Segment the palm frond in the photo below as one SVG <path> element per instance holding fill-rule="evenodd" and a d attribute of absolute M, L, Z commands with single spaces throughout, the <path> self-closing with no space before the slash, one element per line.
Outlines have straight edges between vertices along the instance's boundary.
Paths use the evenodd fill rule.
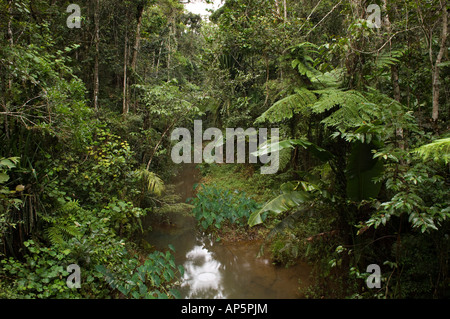
<path fill-rule="evenodd" d="M 137 172 L 140 180 L 148 191 L 158 196 L 161 196 L 162 192 L 166 189 L 164 183 L 160 177 L 156 174 L 147 170 L 148 169 L 139 169 Z"/>

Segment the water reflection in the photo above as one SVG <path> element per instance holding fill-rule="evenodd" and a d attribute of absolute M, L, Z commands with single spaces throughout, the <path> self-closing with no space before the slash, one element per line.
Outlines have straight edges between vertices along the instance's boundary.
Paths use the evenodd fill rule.
<path fill-rule="evenodd" d="M 301 278 L 303 285 L 307 285 L 310 270 L 308 266 L 303 264 L 288 268 L 273 266 L 268 258 L 256 258 L 260 245 L 256 242 L 242 242 L 232 245 L 227 245 L 220 243 L 215 243 L 195 230 L 195 222 L 192 218 L 180 216 L 175 218 L 176 227 L 163 227 L 154 225 L 153 230 L 146 236 L 146 240 L 159 249 L 166 249 L 168 244 L 172 244 L 176 248 L 175 257 L 176 263 L 184 265 L 185 271 L 179 290 L 183 298 L 195 299 L 199 298 L 212 299 L 216 298 L 255 299 L 300 298 L 298 291 L 299 284 L 297 279 Z"/>
<path fill-rule="evenodd" d="M 186 261 L 183 265 L 185 269 L 180 291 L 184 297 L 189 299 L 200 298 L 206 298 L 210 299 L 219 298 L 226 298 L 222 284 L 221 263 L 215 259 L 211 251 L 207 250 L 204 245 L 195 245 L 190 251 L 186 253 Z"/>

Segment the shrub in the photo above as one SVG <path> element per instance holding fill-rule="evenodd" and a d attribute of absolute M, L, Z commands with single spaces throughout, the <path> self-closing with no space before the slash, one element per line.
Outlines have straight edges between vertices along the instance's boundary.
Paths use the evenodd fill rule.
<path fill-rule="evenodd" d="M 190 201 L 194 206 L 193 213 L 198 222 L 199 226 L 205 231 L 210 232 L 221 229 L 223 225 L 227 223 L 242 226 L 246 225 L 248 218 L 252 212 L 257 211 L 260 205 L 256 202 L 244 192 L 242 192 L 225 190 L 212 187 L 205 187 L 204 185 L 200 185 L 200 189 L 195 198 L 190 199 Z"/>
<path fill-rule="evenodd" d="M 131 258 L 123 263 L 124 266 L 121 272 L 113 272 L 102 265 L 98 265 L 96 269 L 105 276 L 107 282 L 111 288 L 118 291 L 128 298 L 141 299 L 141 298 L 148 299 L 160 298 L 164 299 L 169 298 L 180 298 L 179 292 L 174 288 L 177 284 L 177 277 L 184 274 L 184 268 L 180 265 L 176 266 L 171 251 L 175 251 L 173 246 L 169 245 L 170 251 L 163 252 L 155 251 L 148 255 L 144 262 L 141 264 L 137 258 Z"/>

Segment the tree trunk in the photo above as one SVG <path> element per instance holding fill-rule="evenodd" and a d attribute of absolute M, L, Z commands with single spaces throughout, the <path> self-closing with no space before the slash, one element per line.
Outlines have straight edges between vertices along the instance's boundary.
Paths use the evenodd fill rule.
<path fill-rule="evenodd" d="M 125 31 L 124 55 L 124 70 L 123 91 L 123 113 L 124 115 L 128 114 L 129 110 L 128 97 L 127 98 L 128 86 L 127 63 L 128 59 L 128 38 L 127 31 Z"/>
<path fill-rule="evenodd" d="M 275 0 L 275 4 L 276 10 L 277 15 L 280 16 L 280 10 L 278 0 Z"/>
<path fill-rule="evenodd" d="M 398 66 L 394 64 L 391 67 L 391 76 L 393 91 L 393 95 L 395 100 L 400 103 L 401 99 L 401 95 L 399 83 L 399 73 Z M 391 35 L 391 24 L 389 16 L 387 10 L 387 0 L 382 0 L 382 8 L 385 13 L 384 22 L 389 38 Z M 397 145 L 400 149 L 405 150 L 404 136 L 403 127 L 396 128 Z M 392 45 L 390 42 L 390 46 Z"/>
<path fill-rule="evenodd" d="M 156 62 L 155 76 L 158 77 L 159 69 L 160 60 L 163 46 L 164 41 L 161 41 L 161 43 L 158 54 L 157 63 Z"/>
<path fill-rule="evenodd" d="M 136 67 L 137 63 L 138 53 L 140 42 L 140 31 L 142 23 L 142 19 L 144 10 L 144 5 L 138 7 L 138 13 L 136 29 L 135 41 L 133 49 L 133 54 L 131 63 L 131 67 L 134 73 L 135 71 L 136 73 Z"/>
<path fill-rule="evenodd" d="M 6 138 L 8 139 L 10 138 L 9 131 L 8 115 L 9 111 L 7 107 L 7 105 L 8 95 L 11 94 L 12 84 L 12 78 L 9 72 L 5 72 L 5 79 L 7 79 L 7 85 L 4 89 L 4 93 L 2 97 L 3 102 L 2 105 L 5 111 L 4 118 L 4 126 Z M 14 45 L 13 35 L 12 28 L 12 8 L 13 4 L 12 0 L 11 0 L 9 1 L 8 2 L 8 20 L 6 38 L 8 41 L 11 47 L 15 46 Z"/>
<path fill-rule="evenodd" d="M 95 10 L 94 14 L 95 26 L 95 56 L 94 77 L 94 90 L 93 94 L 94 106 L 94 110 L 98 112 L 98 106 L 99 84 L 99 44 L 100 40 L 99 33 L 99 17 L 100 1 L 96 0 Z"/>
<path fill-rule="evenodd" d="M 136 26 L 135 39 L 134 43 L 131 63 L 132 77 L 132 83 L 136 83 L 135 76 L 136 73 L 137 75 L 137 64 L 140 42 L 141 36 L 140 38 L 140 33 L 142 22 L 143 15 L 145 7 L 143 3 L 142 3 L 138 5 L 137 12 L 137 22 Z M 129 99 L 134 101 L 133 106 L 133 111 L 135 111 L 137 107 L 137 100 L 135 97 L 135 90 L 133 90 L 133 98 Z M 129 109 L 129 104 L 130 102 L 128 100 L 128 111 Z"/>
<path fill-rule="evenodd" d="M 391 68 L 391 76 L 392 80 L 393 90 L 394 99 L 399 102 L 400 102 L 401 98 L 401 95 L 399 83 L 399 75 L 398 66 L 396 65 L 392 65 Z"/>
<path fill-rule="evenodd" d="M 442 25 L 441 40 L 440 49 L 437 56 L 436 60 L 432 68 L 432 119 L 434 124 L 436 128 L 439 115 L 439 95 L 440 91 L 439 72 L 439 65 L 441 62 L 446 49 L 447 31 L 448 18 L 447 7 L 447 2 L 448 1 L 444 0 L 440 2 L 442 9 Z M 430 46 L 433 44 L 430 38 Z"/>
<path fill-rule="evenodd" d="M 11 47 L 15 46 L 14 45 L 14 42 L 12 28 L 11 26 L 12 22 L 12 15 L 13 5 L 13 1 L 9 0 L 11 1 L 8 1 L 8 19 L 7 34 L 7 38 L 9 42 Z M 12 86 L 12 79 L 13 78 L 9 77 L 8 82 L 8 90 L 11 90 Z"/>

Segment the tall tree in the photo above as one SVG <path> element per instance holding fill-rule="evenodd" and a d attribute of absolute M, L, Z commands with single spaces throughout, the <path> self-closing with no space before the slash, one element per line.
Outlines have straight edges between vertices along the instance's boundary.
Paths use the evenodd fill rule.
<path fill-rule="evenodd" d="M 99 58 L 100 52 L 99 48 L 100 42 L 100 0 L 95 0 L 94 19 L 94 32 L 95 52 L 94 75 L 94 81 L 93 98 L 94 110 L 98 112 L 99 106 L 99 91 L 100 87 L 99 74 Z"/>
<path fill-rule="evenodd" d="M 431 32 L 430 33 L 430 41 L 429 45 L 430 51 L 430 60 L 432 64 L 432 88 L 433 92 L 432 103 L 432 119 L 435 123 L 436 128 L 439 115 L 439 106 L 440 84 L 440 69 L 443 56 L 444 58 L 444 54 L 447 50 L 447 45 L 446 45 L 448 33 L 447 35 L 448 22 L 447 0 L 439 0 L 440 7 L 440 11 L 442 16 L 442 23 L 440 39 L 440 46 L 439 51 L 435 60 L 433 64 L 433 56 Z"/>

